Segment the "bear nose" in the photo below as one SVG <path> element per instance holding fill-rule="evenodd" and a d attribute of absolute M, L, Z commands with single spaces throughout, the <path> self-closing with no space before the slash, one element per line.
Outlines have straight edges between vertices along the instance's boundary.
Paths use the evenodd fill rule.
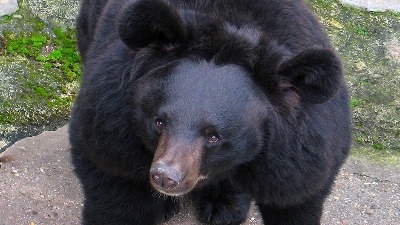
<path fill-rule="evenodd" d="M 154 184 L 163 189 L 171 189 L 175 187 L 182 181 L 183 175 L 183 174 L 172 167 L 164 164 L 158 163 L 156 163 L 151 167 L 150 172 L 151 180 L 152 180 Z"/>

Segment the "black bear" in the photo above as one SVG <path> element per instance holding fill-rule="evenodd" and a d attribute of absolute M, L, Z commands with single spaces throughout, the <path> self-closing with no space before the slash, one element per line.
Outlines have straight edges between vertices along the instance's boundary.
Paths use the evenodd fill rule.
<path fill-rule="evenodd" d="M 190 193 L 197 205 L 199 221 L 211 224 L 240 224 L 246 219 L 251 199 L 257 203 L 265 224 L 319 224 L 324 201 L 349 150 L 351 139 L 348 98 L 341 62 L 330 44 L 326 34 L 302 1 L 297 0 L 83 0 L 77 22 L 79 50 L 83 58 L 84 74 L 80 91 L 73 109 L 69 133 L 75 170 L 82 183 L 85 197 L 83 213 L 83 224 L 119 224 L 142 225 L 162 223 L 178 212 L 180 196 Z"/>

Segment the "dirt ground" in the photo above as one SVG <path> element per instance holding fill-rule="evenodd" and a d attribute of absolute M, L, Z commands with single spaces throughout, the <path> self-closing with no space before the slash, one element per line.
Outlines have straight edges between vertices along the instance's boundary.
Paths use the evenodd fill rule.
<path fill-rule="evenodd" d="M 2 161 L 0 169 L 0 225 L 80 224 L 80 214 L 83 198 L 78 180 L 73 174 L 70 159 L 67 132 L 68 127 L 64 126 L 56 131 L 45 132 L 38 136 L 24 139 L 16 143 L 0 155 Z M 365 160 L 350 158 L 341 170 L 329 199 L 326 201 L 322 224 L 331 225 L 337 224 L 342 225 L 376 225 L 389 225 L 400 224 L 400 168 L 373 164 Z M 181 212 L 165 225 L 191 225 L 200 224 L 196 219 L 192 204 L 188 201 L 184 201 Z M 262 224 L 260 215 L 253 203 L 253 205 L 245 224 Z"/>

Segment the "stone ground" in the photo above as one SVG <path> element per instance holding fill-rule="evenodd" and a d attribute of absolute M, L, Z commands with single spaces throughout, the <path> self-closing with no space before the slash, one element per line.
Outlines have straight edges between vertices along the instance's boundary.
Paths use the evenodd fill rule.
<path fill-rule="evenodd" d="M 0 225 L 29 224 L 79 224 L 83 198 L 78 180 L 73 174 L 70 162 L 69 147 L 67 136 L 68 127 L 64 126 L 56 131 L 45 132 L 38 136 L 27 138 L 17 142 L 0 155 L 1 160 L 0 175 Z M 322 221 L 322 225 L 391 225 L 400 224 L 400 167 L 389 167 L 381 165 L 374 165 L 367 161 L 350 157 L 342 169 L 333 188 L 333 192 L 326 202 Z M 181 212 L 165 225 L 193 225 L 200 224 L 197 220 L 192 204 L 185 198 Z M 261 217 L 254 204 L 244 225 L 262 225 Z"/>

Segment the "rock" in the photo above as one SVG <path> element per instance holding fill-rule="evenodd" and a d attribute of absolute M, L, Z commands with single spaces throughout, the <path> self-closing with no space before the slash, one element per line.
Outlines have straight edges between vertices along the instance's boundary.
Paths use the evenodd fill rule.
<path fill-rule="evenodd" d="M 65 126 L 55 131 L 45 132 L 38 136 L 24 139 L 18 142 L 4 152 L 0 154 L 0 161 L 2 164 L 0 168 L 0 194 L 1 198 L 0 211 L 0 224 L 79 224 L 83 197 L 78 179 L 74 175 L 69 152 L 69 148 L 67 132 L 69 127 Z"/>
<path fill-rule="evenodd" d="M 62 90 L 74 86 L 77 90 L 78 81 L 70 82 L 64 82 L 65 74 L 55 62 L 50 68 L 48 63 L 38 62 L 36 56 L 28 56 L 16 50 L 23 41 L 22 36 L 26 33 L 27 45 L 31 46 L 35 41 L 32 37 L 32 32 L 40 38 L 46 38 L 48 43 L 43 43 L 41 56 L 46 57 L 54 50 L 55 44 L 51 41 L 57 37 L 53 28 L 60 28 L 67 33 L 67 39 L 74 33 L 66 28 L 74 29 L 80 0 L 30 0 L 28 1 L 19 1 L 19 11 L 8 18 L 3 18 L 0 22 L 0 153 L 17 140 L 29 136 L 36 135 L 46 130 L 52 130 L 64 124 L 69 112 L 69 107 L 66 100 L 59 104 L 54 103 L 54 98 L 44 96 L 39 93 L 53 92 L 52 95 L 64 100 L 70 97 Z M 8 6 L 13 4 L 18 8 L 17 0 L 0 0 L 0 12 L 4 11 Z"/>
<path fill-rule="evenodd" d="M 386 43 L 387 55 L 388 58 L 394 60 L 398 62 L 400 62 L 400 40 L 398 38 L 394 37 L 393 39 Z"/>
<path fill-rule="evenodd" d="M 386 11 L 388 10 L 400 12 L 400 0 L 341 0 L 341 2 L 354 6 L 364 8 L 370 11 Z"/>
<path fill-rule="evenodd" d="M 75 26 L 75 22 L 78 11 L 80 4 L 80 0 L 30 0 L 25 3 L 29 9 L 34 15 L 39 17 L 41 20 L 52 23 L 53 25 L 65 28 L 68 27 L 72 28 Z"/>
<path fill-rule="evenodd" d="M 0 16 L 10 15 L 18 10 L 18 5 L 17 0 L 0 0 Z"/>
<path fill-rule="evenodd" d="M 13 111 L 15 120 L 21 121 L 28 117 L 32 119 L 31 122 L 18 123 L 14 124 L 0 123 L 0 153 L 4 149 L 9 146 L 17 140 L 27 136 L 31 136 L 36 135 L 47 129 L 53 130 L 61 124 L 53 123 L 54 121 L 48 119 L 42 120 L 39 118 L 46 118 L 51 117 L 48 115 L 57 115 L 61 113 L 46 106 L 46 102 L 40 102 L 39 100 L 22 97 L 26 93 L 33 93 L 26 90 L 26 81 L 30 75 L 35 74 L 46 82 L 42 81 L 42 87 L 57 87 L 57 80 L 51 75 L 60 71 L 56 70 L 50 70 L 24 57 L 19 56 L 3 55 L 0 54 L 0 122 L 1 120 L 1 116 L 7 115 L 7 112 Z M 48 86 L 44 84 L 52 84 Z"/>

